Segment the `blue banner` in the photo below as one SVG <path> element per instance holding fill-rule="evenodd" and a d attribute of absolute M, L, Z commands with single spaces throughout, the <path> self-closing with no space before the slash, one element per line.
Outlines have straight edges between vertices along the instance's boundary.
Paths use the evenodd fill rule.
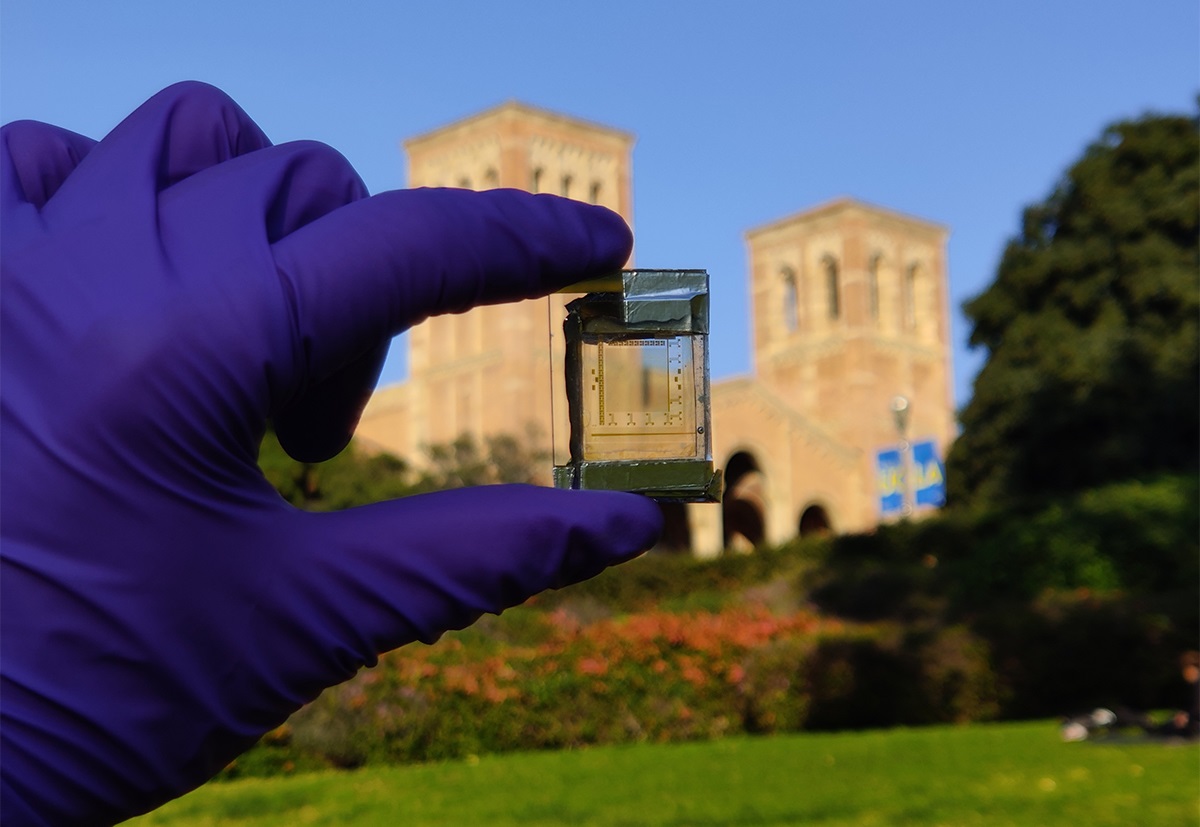
<path fill-rule="evenodd" d="M 946 500 L 944 467 L 937 454 L 934 442 L 926 441 L 912 444 L 914 478 L 913 487 L 916 505 L 938 507 L 944 506 Z"/>
<path fill-rule="evenodd" d="M 903 458 L 899 449 L 888 449 L 877 452 L 877 488 L 881 516 L 893 516 L 902 513 L 904 500 Z"/>
<path fill-rule="evenodd" d="M 890 448 L 877 451 L 877 490 L 880 514 L 884 517 L 898 516 L 904 512 L 906 491 L 911 498 L 911 504 L 915 507 L 942 507 L 945 503 L 945 476 L 944 467 L 937 454 L 935 443 L 931 439 L 911 444 L 911 457 L 909 461 L 912 478 L 906 487 L 906 459 L 901 448 Z"/>

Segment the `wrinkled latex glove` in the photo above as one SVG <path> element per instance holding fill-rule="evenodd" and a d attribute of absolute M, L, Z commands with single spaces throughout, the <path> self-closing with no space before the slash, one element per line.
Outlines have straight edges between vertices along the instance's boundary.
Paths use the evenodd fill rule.
<path fill-rule="evenodd" d="M 378 373 L 389 337 L 430 315 L 536 296 L 621 266 L 631 246 L 628 227 L 611 211 L 561 199 L 512 191 L 410 190 L 370 196 L 343 157 L 314 142 L 274 146 L 235 104 L 212 87 L 190 83 L 169 88 L 146 103 L 99 143 L 41 123 L 19 122 L 4 127 L 0 163 L 3 234 L 0 473 L 3 824 L 110 823 L 149 809 L 200 784 L 300 706 L 392 648 L 460 628 L 542 591 L 586 578 L 649 547 L 661 527 L 656 506 L 633 495 L 497 486 L 426 495 L 330 514 L 301 513 L 283 502 L 257 469 L 255 453 L 270 417 L 284 446 L 297 460 L 321 460 L 343 449 Z"/>

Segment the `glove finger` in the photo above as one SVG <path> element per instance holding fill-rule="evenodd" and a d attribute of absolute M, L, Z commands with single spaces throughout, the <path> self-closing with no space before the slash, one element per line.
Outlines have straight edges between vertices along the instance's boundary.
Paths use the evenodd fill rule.
<path fill-rule="evenodd" d="M 242 365 L 256 371 L 265 362 L 271 365 L 269 397 L 261 413 L 275 416 L 278 438 L 291 456 L 302 461 L 323 461 L 344 449 L 387 355 L 386 339 L 329 376 L 315 376 L 307 369 L 308 357 L 291 310 L 296 301 L 285 283 L 282 289 L 269 244 L 367 194 L 366 187 L 346 159 L 328 146 L 314 142 L 293 142 L 263 149 L 196 174 L 161 194 L 159 227 L 164 247 L 180 262 L 211 262 L 203 271 L 206 278 L 233 277 L 223 283 L 227 295 L 237 299 L 228 306 L 243 309 L 250 315 L 244 322 L 265 335 L 254 358 L 243 360 Z"/>
<path fill-rule="evenodd" d="M 296 321 L 311 377 L 320 380 L 398 333 L 433 314 L 462 311 L 475 306 L 543 296 L 563 286 L 618 269 L 627 259 L 633 242 L 629 228 L 618 215 L 606 209 L 548 195 L 534 195 L 514 190 L 473 191 L 449 189 L 423 189 L 386 192 L 344 207 L 286 237 L 275 245 L 275 260 L 295 299 Z"/>
<path fill-rule="evenodd" d="M 0 202 L 6 209 L 24 203 L 31 204 L 40 211 L 80 162 L 96 144 L 94 140 L 55 126 L 35 121 L 18 121 L 5 125 L 0 132 L 0 154 L 4 155 L 0 167 L 4 179 L 0 187 Z"/>
<path fill-rule="evenodd" d="M 173 85 L 159 92 L 122 121 L 94 149 L 62 187 L 63 195 L 78 189 L 82 196 L 104 191 L 115 196 L 140 197 L 152 202 L 159 192 L 198 172 L 230 159 L 271 145 L 264 133 L 244 111 L 222 91 L 206 84 L 189 81 Z M 80 198 L 81 204 L 92 205 L 94 198 Z"/>
<path fill-rule="evenodd" d="M 467 627 L 484 613 L 498 613 L 542 591 L 587 579 L 650 548 L 661 531 L 662 516 L 655 502 L 634 494 L 570 491 L 519 485 L 505 485 L 463 489 L 412 497 L 329 514 L 296 513 L 290 517 L 308 522 L 303 559 L 287 558 L 288 578 L 303 577 L 303 584 L 292 593 L 306 595 L 305 604 L 290 607 L 297 652 L 322 652 L 332 659 L 322 667 L 322 681 L 342 680 L 383 652 L 416 640 L 432 642 L 447 630 Z"/>
<path fill-rule="evenodd" d="M 377 382 L 388 352 L 388 342 L 361 356 L 328 378 L 313 385 L 292 404 L 275 416 L 275 431 L 280 444 L 291 457 L 301 462 L 322 462 L 335 456 L 347 446 L 357 426 L 359 418 Z"/>
<path fill-rule="evenodd" d="M 200 172 L 162 193 L 158 201 L 163 245 L 173 255 L 188 263 L 210 262 L 213 270 L 227 269 L 241 278 L 247 269 L 246 262 L 269 272 L 271 281 L 277 283 L 269 245 L 337 209 L 367 196 L 367 188 L 348 161 L 328 145 L 311 141 L 296 141 L 273 146 L 229 160 Z M 228 261 L 213 260 L 222 254 Z"/>

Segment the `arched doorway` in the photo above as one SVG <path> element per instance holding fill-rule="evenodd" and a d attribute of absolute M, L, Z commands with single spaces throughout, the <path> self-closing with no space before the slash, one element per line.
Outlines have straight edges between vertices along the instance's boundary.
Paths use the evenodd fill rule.
<path fill-rule="evenodd" d="M 724 470 L 725 493 L 722 499 L 723 543 L 725 549 L 746 552 L 763 543 L 765 536 L 765 478 L 752 454 L 742 451 L 731 456 Z"/>
<path fill-rule="evenodd" d="M 819 504 L 811 504 L 804 509 L 800 517 L 798 527 L 798 534 L 802 538 L 825 536 L 832 533 L 832 525 L 825 508 Z"/>

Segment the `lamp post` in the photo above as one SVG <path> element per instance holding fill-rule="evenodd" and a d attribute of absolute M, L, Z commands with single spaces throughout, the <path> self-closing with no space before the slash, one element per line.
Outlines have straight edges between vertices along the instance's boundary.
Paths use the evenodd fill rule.
<path fill-rule="evenodd" d="M 902 494 L 901 513 L 903 517 L 911 516 L 913 509 L 911 491 L 910 458 L 911 446 L 907 436 L 907 432 L 910 409 L 909 399 L 902 395 L 896 395 L 892 400 L 890 405 L 900 442 Z"/>

